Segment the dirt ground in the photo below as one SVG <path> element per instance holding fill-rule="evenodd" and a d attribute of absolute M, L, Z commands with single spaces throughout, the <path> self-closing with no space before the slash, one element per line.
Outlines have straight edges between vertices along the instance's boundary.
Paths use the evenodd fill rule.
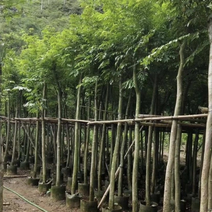
<path fill-rule="evenodd" d="M 65 204 L 65 200 L 63 201 L 56 201 L 51 199 L 50 195 L 41 195 L 38 190 L 38 188 L 27 184 L 27 176 L 30 176 L 30 172 L 29 172 L 18 170 L 18 176 L 7 176 L 5 173 L 4 182 L 4 186 L 7 188 L 11 189 L 19 194 L 28 200 L 44 209 L 43 211 L 46 212 L 80 212 L 80 210 L 74 209 L 69 209 Z M 3 197 L 4 201 L 4 212 L 38 212 L 42 211 L 21 198 L 17 195 L 11 192 L 6 189 L 4 189 Z M 181 152 L 181 163 L 184 164 L 185 162 L 185 158 L 183 154 L 185 153 Z M 167 158 L 168 154 L 167 153 L 164 157 L 165 162 L 166 161 L 168 157 Z M 200 161 L 199 159 L 198 162 Z"/>
<path fill-rule="evenodd" d="M 67 208 L 65 204 L 65 201 L 56 201 L 58 202 L 53 201 L 49 195 L 40 195 L 39 191 L 38 191 L 37 187 L 34 187 L 27 184 L 27 177 L 16 178 L 8 178 L 5 174 L 4 182 L 4 186 L 15 191 L 25 198 L 39 206 L 49 212 L 79 212 L 79 210 L 73 209 L 72 210 Z M 3 211 L 18 212 L 39 212 L 42 211 L 36 208 L 36 207 L 31 205 L 25 201 L 15 194 L 5 189 L 4 190 L 3 196 L 4 202 L 4 206 Z M 29 173 L 21 173 L 21 175 L 25 174 L 27 175 Z"/>

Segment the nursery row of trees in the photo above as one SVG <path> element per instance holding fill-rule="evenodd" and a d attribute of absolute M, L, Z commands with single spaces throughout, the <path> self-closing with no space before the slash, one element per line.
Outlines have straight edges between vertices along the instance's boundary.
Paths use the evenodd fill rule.
<path fill-rule="evenodd" d="M 194 114 L 198 112 L 198 105 L 207 106 L 207 79 L 209 43 L 207 27 L 207 22 L 211 9 L 210 1 L 185 0 L 181 1 L 145 0 L 133 1 L 109 0 L 53 1 L 16 1 L 2 2 L 1 11 L 0 57 L 1 63 L 1 102 L 0 107 L 2 116 L 6 116 L 9 120 L 14 117 L 18 118 L 33 117 L 41 118 L 43 127 L 45 127 L 45 117 L 57 117 L 57 161 L 60 157 L 62 118 L 80 120 L 108 120 L 134 118 L 138 118 L 139 114 L 166 115 Z M 181 145 L 177 141 L 181 132 L 179 124 L 175 119 L 172 123 L 169 158 L 167 165 L 165 190 L 164 195 L 164 212 L 170 212 L 171 202 L 171 179 L 173 164 L 180 166 L 173 158 L 175 149 Z M 139 136 L 140 124 L 136 121 L 134 130 L 135 144 L 132 183 L 133 187 L 132 204 L 133 212 L 137 212 L 137 186 L 137 174 L 139 158 Z M 122 124 L 118 122 L 114 154 L 110 169 L 110 179 L 114 178 L 118 152 L 120 147 Z M 75 193 L 77 171 L 79 156 L 75 150 L 73 161 L 72 193 Z M 79 122 L 75 121 L 75 132 L 74 149 L 79 150 Z M 207 211 L 208 203 L 205 199 L 201 204 L 201 212 Z M 176 204 L 175 211 L 179 211 L 179 191 L 175 196 Z M 112 192 L 110 192 L 109 207 L 113 207 Z M 94 152 L 97 142 L 94 138 L 92 145 L 92 152 Z M 153 128 L 150 126 L 148 130 L 150 142 Z M 43 143 L 42 154 L 45 158 L 45 144 Z M 96 125 L 93 126 L 93 134 L 97 133 Z M 57 174 L 56 185 L 60 182 L 59 174 Z M 6 147 L 4 155 L 6 157 L 9 151 Z M 57 163 L 57 173 L 60 169 L 60 163 Z M 91 174 L 95 171 L 95 167 L 91 167 Z M 89 198 L 93 199 L 92 188 Z M 91 159 L 91 163 L 95 159 L 94 155 Z M 7 133 L 10 128 L 7 123 Z M 10 142 L 9 137 L 4 141 Z M 152 150 L 150 144 L 147 149 Z M 43 169 L 45 176 L 45 163 Z M 111 184 L 111 189 L 116 185 Z"/>

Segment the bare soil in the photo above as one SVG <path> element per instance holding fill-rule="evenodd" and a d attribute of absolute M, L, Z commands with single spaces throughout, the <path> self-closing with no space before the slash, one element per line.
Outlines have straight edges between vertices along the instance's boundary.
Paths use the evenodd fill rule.
<path fill-rule="evenodd" d="M 7 178 L 7 176 L 5 176 L 4 182 L 4 186 L 16 192 L 33 203 L 34 203 L 49 212 L 79 212 L 79 210 L 75 209 L 71 209 L 67 208 L 65 204 L 65 200 L 63 201 L 58 201 L 52 200 L 52 198 L 48 195 L 41 195 L 38 190 L 38 188 L 27 184 L 27 177 L 19 177 L 21 178 L 15 177 Z M 40 212 L 41 210 L 30 204 L 24 200 L 22 199 L 17 195 L 5 189 L 4 190 L 3 196 L 4 202 L 4 206 L 3 211 L 18 212 Z M 23 172 L 20 174 L 28 174 L 29 176 L 29 173 L 23 173 Z"/>
<path fill-rule="evenodd" d="M 4 186 L 7 188 L 11 189 L 31 202 L 34 203 L 44 209 L 43 211 L 50 212 L 80 212 L 80 210 L 74 209 L 69 209 L 65 204 L 65 200 L 63 201 L 56 201 L 51 198 L 49 194 L 41 195 L 39 192 L 37 187 L 36 186 L 32 186 L 27 184 L 27 177 L 20 177 L 24 175 L 29 176 L 30 176 L 30 172 L 28 171 L 24 171 L 18 170 L 18 175 L 13 177 L 5 175 L 4 182 Z M 30 204 L 25 200 L 24 200 L 17 195 L 6 189 L 4 189 L 3 197 L 4 201 L 4 210 L 2 211 L 8 212 L 6 211 L 15 212 L 40 212 L 41 210 Z M 185 164 L 185 156 L 183 150 L 181 153 L 181 164 Z M 164 161 L 167 161 L 168 157 L 168 153 L 167 152 L 164 156 Z M 200 164 L 200 157 L 198 157 L 198 167 Z"/>

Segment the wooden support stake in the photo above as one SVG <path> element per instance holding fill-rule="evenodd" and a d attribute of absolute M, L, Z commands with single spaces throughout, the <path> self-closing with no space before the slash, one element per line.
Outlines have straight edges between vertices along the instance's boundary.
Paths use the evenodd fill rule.
<path fill-rule="evenodd" d="M 35 147 L 35 146 L 32 139 L 29 134 L 25 126 L 23 124 L 22 127 L 27 135 L 33 147 L 34 149 Z M 39 157 L 42 162 L 42 158 L 40 154 L 38 154 Z"/>

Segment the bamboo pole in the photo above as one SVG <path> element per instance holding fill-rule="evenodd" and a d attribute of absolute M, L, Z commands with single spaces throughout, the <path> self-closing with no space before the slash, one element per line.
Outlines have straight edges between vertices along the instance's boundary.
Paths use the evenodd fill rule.
<path fill-rule="evenodd" d="M 144 114 L 140 114 L 139 118 L 133 119 L 112 120 L 96 121 L 83 120 L 69 119 L 61 118 L 61 121 L 66 122 L 74 122 L 72 123 L 78 122 L 87 124 L 91 125 L 98 124 L 103 124 L 122 123 L 130 123 L 146 121 L 152 121 L 171 120 L 175 120 L 194 121 L 200 121 L 200 120 L 196 118 L 206 118 L 207 116 L 207 114 L 198 114 L 188 115 L 170 116 L 159 116 L 155 115 L 155 116 Z M 38 121 L 42 121 L 40 120 L 42 119 L 33 117 L 31 118 L 11 118 L 11 121 L 17 120 L 18 121 L 28 122 L 29 121 L 33 122 Z M 57 118 L 47 117 L 45 117 L 45 121 L 53 122 L 57 122 L 58 120 Z M 6 120 L 9 118 L 1 115 L 0 118 L 2 120 Z"/>
<path fill-rule="evenodd" d="M 123 123 L 127 122 L 131 123 L 145 121 L 152 121 L 169 120 L 187 120 L 197 118 L 203 117 L 207 117 L 207 114 L 195 114 L 193 115 L 187 115 L 171 116 L 163 116 L 157 117 L 159 116 L 153 117 L 148 117 L 132 119 L 115 120 L 101 121 L 89 121 L 88 124 L 103 124 L 120 123 L 120 122 Z"/>

